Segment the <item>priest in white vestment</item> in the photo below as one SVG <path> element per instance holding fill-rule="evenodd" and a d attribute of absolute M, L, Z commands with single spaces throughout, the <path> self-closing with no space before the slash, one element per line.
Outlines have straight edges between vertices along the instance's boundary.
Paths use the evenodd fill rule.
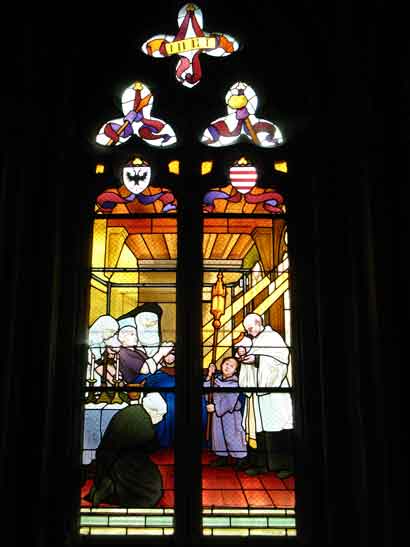
<path fill-rule="evenodd" d="M 293 427 L 293 414 L 291 397 L 289 393 L 268 393 L 263 388 L 288 388 L 289 384 L 287 376 L 289 359 L 289 349 L 281 335 L 269 326 L 264 326 L 262 317 L 255 313 L 249 313 L 244 320 L 245 336 L 237 346 L 235 355 L 242 362 L 239 377 L 239 387 L 262 388 L 259 392 L 247 392 L 243 418 L 243 424 L 246 434 L 250 466 L 246 472 L 250 475 L 255 475 L 269 471 L 277 471 L 282 477 L 289 476 L 292 472 L 291 431 Z"/>

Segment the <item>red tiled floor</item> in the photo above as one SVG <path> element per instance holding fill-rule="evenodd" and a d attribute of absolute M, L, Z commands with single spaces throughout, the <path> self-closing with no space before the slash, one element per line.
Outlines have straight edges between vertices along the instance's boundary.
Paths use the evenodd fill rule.
<path fill-rule="evenodd" d="M 229 466 L 216 468 L 211 467 L 208 465 L 204 465 L 206 466 L 202 466 L 202 475 L 208 478 L 218 477 L 223 479 L 235 477 L 237 474 L 233 468 Z"/>
<path fill-rule="evenodd" d="M 174 487 L 174 470 L 173 466 L 169 465 L 159 465 L 159 467 L 162 478 L 163 489 L 167 490 L 175 488 Z"/>
<path fill-rule="evenodd" d="M 220 507 L 224 507 L 224 505 L 222 493 L 220 490 L 204 490 L 202 494 L 202 502 L 204 507 L 214 507 L 212 506 Z"/>
<path fill-rule="evenodd" d="M 281 480 L 272 472 L 250 478 L 244 471 L 236 472 L 232 467 L 212 468 L 206 464 L 215 459 L 214 455 L 204 450 L 202 458 L 203 503 L 204 507 L 247 507 L 260 508 L 265 507 L 294 508 L 295 504 L 294 487 L 294 481 L 293 477 Z M 174 507 L 174 453 L 172 449 L 163 449 L 151 456 L 153 461 L 158 464 L 162 476 L 164 493 L 156 507 Z M 90 503 L 84 500 L 92 485 L 92 480 L 88 479 L 81 488 L 81 507 L 90 507 Z"/>
<path fill-rule="evenodd" d="M 155 453 L 150 455 L 150 457 L 154 463 L 161 464 L 174 464 L 174 450 L 171 448 L 163 448 L 161 449 Z"/>
<path fill-rule="evenodd" d="M 92 480 L 87 480 L 81 488 L 81 507 L 91 507 L 91 502 L 88 501 L 83 498 L 89 493 L 89 492 L 92 486 L 93 482 Z"/>
<path fill-rule="evenodd" d="M 244 492 L 247 499 L 249 506 L 253 508 L 258 507 L 267 507 L 272 508 L 272 500 L 268 494 L 265 490 L 247 490 Z"/>
<path fill-rule="evenodd" d="M 202 484 L 203 489 L 208 490 L 234 489 L 240 490 L 241 488 L 239 483 L 237 480 L 227 479 L 211 478 L 213 479 L 203 479 Z"/>
<path fill-rule="evenodd" d="M 83 485 L 81 488 L 81 497 L 82 497 L 86 496 L 89 492 L 92 486 L 93 482 L 92 480 L 88 479 Z"/>
<path fill-rule="evenodd" d="M 214 455 L 213 453 L 206 450 L 202 452 L 202 456 L 201 460 L 203 465 L 207 464 L 216 459 L 215 453 Z"/>
<path fill-rule="evenodd" d="M 294 477 L 290 477 L 286 479 L 283 479 L 283 482 L 285 486 L 288 490 L 294 490 L 295 488 L 295 482 Z"/>
<path fill-rule="evenodd" d="M 243 489 L 256 490 L 264 489 L 264 487 L 262 483 L 258 477 L 257 476 L 253 477 L 248 476 L 246 473 L 242 472 L 238 473 L 238 477 Z"/>
<path fill-rule="evenodd" d="M 270 490 L 283 490 L 286 488 L 282 481 L 272 472 L 264 474 L 263 474 L 259 476 L 260 479 L 265 489 Z"/>
<path fill-rule="evenodd" d="M 269 490 L 268 492 L 276 508 L 295 508 L 295 496 L 293 491 L 282 490 L 282 491 L 273 490 Z"/>
<path fill-rule="evenodd" d="M 173 508 L 174 506 L 174 491 L 172 490 L 165 490 L 162 497 L 161 498 L 157 504 L 157 507 L 169 508 Z"/>
<path fill-rule="evenodd" d="M 167 463 L 173 461 L 173 451 L 165 450 L 156 453 L 152 456 L 152 460 L 157 464 L 162 477 L 162 482 L 164 493 L 157 505 L 159 507 L 165 507 L 174 508 L 174 467 L 171 463 Z M 81 489 L 81 507 L 91 507 L 91 503 L 84 499 L 92 487 L 93 482 L 91 479 L 87 479 Z M 101 504 L 100 507 L 110 507 L 113 505 L 105 504 Z"/>
<path fill-rule="evenodd" d="M 230 468 L 223 468 L 219 469 L 209 468 L 209 466 L 205 466 L 203 469 L 202 485 L 204 489 L 215 489 L 219 490 L 224 489 L 236 489 L 240 490 L 241 486 L 236 474 L 234 470 Z"/>
<path fill-rule="evenodd" d="M 239 508 L 246 508 L 248 505 L 247 501 L 242 491 L 238 490 L 222 490 L 223 505 L 226 507 Z"/>

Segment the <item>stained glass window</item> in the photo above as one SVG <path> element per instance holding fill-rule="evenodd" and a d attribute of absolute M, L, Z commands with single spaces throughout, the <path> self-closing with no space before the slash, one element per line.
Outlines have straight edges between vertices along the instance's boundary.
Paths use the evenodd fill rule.
<path fill-rule="evenodd" d="M 146 145 L 158 148 L 150 157 L 168 167 L 169 175 L 178 177 L 193 200 L 192 206 L 180 189 L 154 177 L 151 163 L 140 153 L 131 153 L 121 165 L 121 176 L 95 194 L 89 291 L 88 358 L 84 366 L 84 405 L 80 531 L 83 536 L 173 535 L 182 520 L 200 523 L 195 532 L 207 536 L 296 536 L 293 466 L 293 398 L 291 310 L 287 245 L 286 159 L 271 160 L 271 169 L 261 181 L 258 160 L 240 155 L 226 167 L 226 178 L 212 179 L 218 156 L 190 158 L 191 167 L 186 169 L 184 152 L 179 149 L 178 124 L 151 116 L 154 96 L 146 84 L 137 79 L 124 90 L 121 98 L 122 116 L 103 122 L 94 140 L 105 150 L 123 145 L 125 150 L 143 150 Z M 144 42 L 141 51 L 153 58 L 177 55 L 176 78 L 179 83 L 191 89 L 202 79 L 201 53 L 223 58 L 239 50 L 239 42 L 228 34 L 204 31 L 202 10 L 191 2 L 180 8 L 177 17 L 178 29 L 174 35 L 156 34 Z M 200 147 L 205 150 L 238 144 L 241 139 L 262 148 L 275 148 L 285 141 L 277 124 L 259 117 L 257 92 L 248 84 L 237 80 L 225 93 L 225 114 L 201 128 Z M 198 261 L 192 272 L 199 290 L 192 306 L 197 342 L 185 339 L 188 327 L 178 319 L 191 309 L 175 296 L 181 293 L 181 270 L 191 264 L 181 240 L 187 244 L 191 228 L 185 220 L 193 213 L 198 221 L 192 232 L 197 242 Z M 191 437 L 201 441 L 201 449 L 187 447 L 188 454 L 201 463 L 201 476 L 192 487 L 197 493 L 196 506 L 184 507 L 177 503 L 182 483 L 174 484 L 174 469 L 181 470 L 180 444 L 174 446 L 179 431 L 181 441 Z M 194 428 L 178 409 L 180 399 L 195 401 L 199 427 Z M 104 163 L 97 162 L 95 173 L 107 177 Z M 179 153 L 161 158 L 170 145 Z M 176 347 L 182 363 L 176 378 Z M 197 161 L 196 182 L 188 179 Z M 200 365 L 185 362 L 194 354 Z M 184 387 L 198 394 L 189 397 Z M 200 255 L 202 233 L 202 263 Z"/>
<path fill-rule="evenodd" d="M 269 212 L 273 214 L 285 213 L 286 209 L 284 202 L 284 198 L 280 192 L 274 188 L 265 189 L 257 185 L 258 173 L 257 168 L 249 161 L 245 158 L 241 158 L 229 168 L 229 180 L 225 186 L 221 187 L 215 188 L 206 193 L 203 200 L 203 212 L 228 213 L 250 213 Z"/>
<path fill-rule="evenodd" d="M 258 98 L 253 88 L 245 82 L 237 82 L 231 86 L 226 94 L 225 99 L 227 110 L 227 114 L 211 122 L 204 131 L 201 139 L 204 144 L 208 146 L 219 147 L 231 145 L 237 143 L 242 136 L 248 139 L 255 145 L 267 148 L 271 148 L 283 144 L 284 140 L 281 132 L 278 126 L 271 122 L 257 117 L 256 112 L 258 104 Z"/>
<path fill-rule="evenodd" d="M 120 214 L 135 213 L 176 212 L 176 200 L 172 193 L 168 189 L 155 187 L 150 185 L 151 177 L 151 167 L 146 161 L 137 156 L 129 160 L 122 170 L 121 183 L 116 187 L 107 189 L 97 197 L 95 209 L 96 213 L 113 213 Z"/>
<path fill-rule="evenodd" d="M 296 534 L 293 465 L 292 344 L 290 314 L 289 265 L 287 246 L 286 204 L 284 195 L 271 175 L 272 187 L 258 187 L 258 168 L 245 158 L 241 158 L 228 169 L 228 182 L 207 192 L 203 200 L 203 385 L 202 413 L 204 424 L 205 447 L 202 459 L 203 534 L 217 536 L 278 536 L 292 536 Z"/>
<path fill-rule="evenodd" d="M 202 75 L 202 70 L 200 62 L 200 54 L 204 53 L 215 57 L 224 57 L 238 50 L 239 44 L 233 37 L 227 34 L 218 32 L 209 33 L 203 30 L 203 15 L 201 9 L 193 3 L 188 3 L 179 10 L 177 19 L 178 30 L 175 35 L 158 34 L 148 39 L 142 46 L 142 51 L 148 55 L 157 58 L 163 58 L 175 55 L 179 57 L 176 69 L 176 80 L 186 87 L 191 88 L 200 82 Z"/>
<path fill-rule="evenodd" d="M 135 534 L 168 535 L 174 532 L 174 488 L 173 479 L 175 412 L 175 377 L 177 230 L 176 201 L 169 189 L 151 186 L 151 167 L 143 158 L 132 156 L 122 169 L 121 182 L 98 195 L 96 199 L 90 280 L 89 331 L 88 361 L 84 389 L 85 404 L 82 460 L 84 475 L 81 496 L 81 533 L 86 535 L 103 534 L 128 535 Z"/>
<path fill-rule="evenodd" d="M 111 120 L 103 124 L 98 133 L 96 140 L 97 143 L 104 146 L 117 146 L 126 142 L 133 136 L 138 137 L 151 146 L 160 147 L 167 147 L 176 143 L 177 139 L 174 131 L 168 123 L 160 119 L 151 116 L 151 112 L 154 100 L 153 95 L 148 87 L 140 81 L 136 81 L 123 92 L 121 101 L 122 107 L 123 117 Z"/>

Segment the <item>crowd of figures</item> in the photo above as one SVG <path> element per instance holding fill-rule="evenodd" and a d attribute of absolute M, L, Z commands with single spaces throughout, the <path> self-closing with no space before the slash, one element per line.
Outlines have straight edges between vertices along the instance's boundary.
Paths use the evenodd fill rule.
<path fill-rule="evenodd" d="M 100 316 L 91 326 L 89 332 L 89 366 L 93 368 L 90 376 L 96 375 L 98 380 L 96 384 L 108 389 L 113 386 L 120 388 L 124 386 L 140 388 L 175 388 L 175 345 L 173 341 L 161 341 L 161 332 L 160 328 L 162 309 L 157 303 L 147 303 L 135 308 L 117 319 L 109 315 Z M 156 427 L 156 433 L 161 447 L 171 446 L 174 435 L 174 420 L 175 394 L 171 392 L 150 391 L 146 393 L 136 391 L 134 400 L 127 398 L 130 403 L 141 404 L 149 414 Z"/>
<path fill-rule="evenodd" d="M 160 325 L 162 310 L 158 304 L 144 304 L 116 319 L 108 315 L 101 316 L 91 325 L 89 333 L 89 363 L 101 386 L 110 387 L 132 386 L 137 388 L 137 395 L 131 398 L 128 392 L 127 404 L 113 414 L 104 432 L 95 453 L 95 479 L 87 499 L 95 505 L 110 503 L 123 506 L 154 507 L 162 496 L 161 474 L 149 455 L 161 448 L 173 446 L 175 427 L 175 391 L 161 389 L 175 387 L 175 345 L 173 341 L 162 341 Z M 273 391 L 267 388 L 289 388 L 288 373 L 289 349 L 281 335 L 263 322 L 261 315 L 250 313 L 243 321 L 244 331 L 232 350 L 232 355 L 225 357 L 219 367 L 212 363 L 205 372 L 203 386 L 209 388 L 202 398 L 202 419 L 204 431 L 204 448 L 211 450 L 217 457 L 209 464 L 213 467 L 231 466 L 252 476 L 274 470 L 281 479 L 293 474 L 292 430 L 293 426 L 292 400 L 289 390 Z"/>

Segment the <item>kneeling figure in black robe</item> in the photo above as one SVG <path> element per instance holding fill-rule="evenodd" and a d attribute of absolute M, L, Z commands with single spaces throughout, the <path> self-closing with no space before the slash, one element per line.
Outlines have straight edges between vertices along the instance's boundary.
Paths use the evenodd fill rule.
<path fill-rule="evenodd" d="M 96 474 L 93 486 L 87 498 L 94 506 L 104 503 L 128 507 L 148 508 L 156 505 L 162 495 L 162 478 L 158 466 L 150 459 L 149 454 L 158 449 L 154 427 L 150 417 L 142 405 L 137 404 L 123 409 L 113 416 L 96 451 Z"/>

